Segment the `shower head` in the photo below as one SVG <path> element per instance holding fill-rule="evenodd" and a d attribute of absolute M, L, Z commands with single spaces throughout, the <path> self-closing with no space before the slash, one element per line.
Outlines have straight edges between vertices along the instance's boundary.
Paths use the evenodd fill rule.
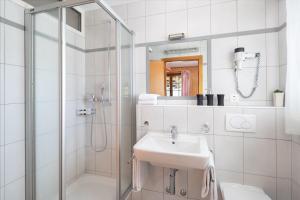
<path fill-rule="evenodd" d="M 100 93 L 102 97 L 104 96 L 105 88 L 104 84 L 102 84 L 100 88 Z"/>

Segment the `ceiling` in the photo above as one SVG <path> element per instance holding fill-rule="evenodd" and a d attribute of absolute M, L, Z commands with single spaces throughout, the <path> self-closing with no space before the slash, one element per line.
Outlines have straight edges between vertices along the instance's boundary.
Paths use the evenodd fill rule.
<path fill-rule="evenodd" d="M 103 0 L 105 1 L 111 6 L 113 6 L 125 4 L 134 2 L 139 1 L 141 0 Z"/>
<path fill-rule="evenodd" d="M 29 4 L 35 7 L 44 5 L 55 2 L 59 1 L 61 0 L 22 0 Z M 111 6 L 113 6 L 125 4 L 134 2 L 139 1 L 141 0 L 104 0 L 104 1 Z"/>

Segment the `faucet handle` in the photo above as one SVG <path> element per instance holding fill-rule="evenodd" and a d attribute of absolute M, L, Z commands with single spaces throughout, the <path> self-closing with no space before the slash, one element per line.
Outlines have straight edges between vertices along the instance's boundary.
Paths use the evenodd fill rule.
<path fill-rule="evenodd" d="M 171 125 L 170 127 L 172 132 L 172 130 L 175 130 L 177 131 L 177 126 L 175 125 Z"/>

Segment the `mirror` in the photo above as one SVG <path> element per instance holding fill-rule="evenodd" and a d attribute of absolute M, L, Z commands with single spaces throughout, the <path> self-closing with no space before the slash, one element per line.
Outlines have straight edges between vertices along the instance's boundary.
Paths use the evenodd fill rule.
<path fill-rule="evenodd" d="M 208 74 L 207 65 L 207 40 L 201 41 L 185 42 L 168 44 L 151 46 L 148 47 L 148 67 L 147 71 L 148 81 L 148 93 L 158 94 L 162 96 L 171 96 L 175 97 L 184 96 L 196 96 L 196 94 L 203 94 L 207 87 Z"/>

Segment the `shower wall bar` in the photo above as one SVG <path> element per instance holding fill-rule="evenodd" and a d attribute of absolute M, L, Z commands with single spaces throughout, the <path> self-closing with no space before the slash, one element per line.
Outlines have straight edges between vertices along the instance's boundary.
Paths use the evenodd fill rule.
<path fill-rule="evenodd" d="M 66 42 L 65 33 L 65 8 L 70 7 L 93 3 L 97 4 L 113 18 L 116 22 L 116 42 L 117 40 L 116 49 L 116 57 L 118 73 L 118 100 L 121 101 L 120 92 L 122 82 L 120 81 L 121 73 L 121 45 L 121 28 L 123 28 L 132 36 L 135 34 L 130 30 L 119 16 L 102 0 L 68 0 L 66 1 L 58 2 L 32 9 L 26 10 L 25 15 L 25 34 L 26 42 L 25 46 L 26 76 L 26 200 L 36 200 L 36 168 L 35 157 L 36 153 L 35 144 L 35 103 L 35 92 L 34 88 L 35 72 L 34 65 L 35 67 L 35 44 L 34 36 L 35 32 L 34 28 L 35 24 L 35 14 L 41 13 L 57 9 L 59 14 L 58 19 L 59 19 L 58 36 L 58 57 L 59 67 L 58 65 L 59 73 L 59 120 L 59 139 L 60 137 L 59 146 L 59 200 L 65 200 L 66 198 L 63 170 L 64 169 L 65 161 L 63 153 L 65 148 L 64 129 L 64 119 L 65 113 L 64 97 L 66 92 L 65 85 L 65 77 L 64 77 L 66 66 L 64 66 L 66 56 L 65 53 Z M 118 124 L 117 139 L 118 143 L 116 148 L 117 154 L 117 168 L 116 172 L 117 182 L 116 191 L 117 199 L 125 198 L 121 195 L 120 160 L 120 145 L 121 141 L 120 133 L 121 115 L 118 111 Z M 117 107 L 121 108 L 121 106 L 120 101 Z"/>
<path fill-rule="evenodd" d="M 26 14 L 32 14 L 46 11 L 57 8 L 62 8 L 78 6 L 86 4 L 95 3 L 97 4 L 113 18 L 113 19 L 118 21 L 128 31 L 133 34 L 134 32 L 129 28 L 118 14 L 112 9 L 110 7 L 104 0 L 68 0 L 64 1 L 61 1 L 53 3 L 46 5 L 41 6 L 31 9 L 26 10 L 25 13 Z"/>

